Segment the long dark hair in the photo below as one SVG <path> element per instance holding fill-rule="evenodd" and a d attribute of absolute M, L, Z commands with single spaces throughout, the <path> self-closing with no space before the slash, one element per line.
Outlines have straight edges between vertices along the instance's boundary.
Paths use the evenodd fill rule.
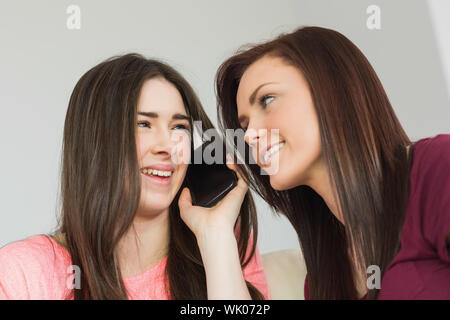
<path fill-rule="evenodd" d="M 357 47 L 341 33 L 329 29 L 317 27 L 303 27 L 268 42 L 243 48 L 221 65 L 216 76 L 219 123 L 222 130 L 240 128 L 237 114 L 236 95 L 240 80 L 248 66 L 263 56 L 281 57 L 287 64 L 297 67 L 307 81 L 318 117 L 323 157 L 327 167 L 333 190 L 342 210 L 344 225 L 334 216 L 320 196 L 309 186 L 303 185 L 284 191 L 277 191 L 271 188 L 268 175 L 260 175 L 258 165 L 247 163 L 239 167 L 251 187 L 277 211 L 287 216 L 297 232 L 307 268 L 311 299 L 357 299 L 355 275 L 366 274 L 366 268 L 370 265 L 379 265 L 382 276 L 399 248 L 401 231 L 408 197 L 410 164 L 405 147 L 411 143 L 396 116 L 381 83 L 369 62 Z M 373 299 L 379 294 L 379 289 L 370 289 L 366 298 Z M 356 255 L 356 268 L 354 269 L 350 252 Z"/>
<path fill-rule="evenodd" d="M 119 240 L 131 226 L 140 200 L 141 187 L 136 146 L 137 102 L 141 88 L 145 81 L 157 77 L 162 77 L 174 85 L 180 93 L 191 123 L 199 119 L 206 130 L 213 127 L 193 89 L 178 72 L 166 64 L 137 54 L 128 54 L 108 59 L 94 67 L 81 77 L 71 95 L 64 126 L 61 177 L 61 220 L 58 232 L 65 234 L 66 244 L 74 265 L 79 266 L 81 271 L 81 289 L 74 289 L 70 295 L 75 299 L 128 299 L 127 291 L 122 278 L 116 255 L 116 247 Z M 207 293 L 205 273 L 196 238 L 180 217 L 178 205 L 179 190 L 169 209 L 169 249 L 165 273 L 168 284 L 166 291 L 171 299 L 207 299 Z M 248 193 L 241 208 L 238 246 L 242 267 L 246 266 L 255 252 L 257 233 L 256 209 L 251 194 Z M 251 297 L 262 300 L 262 294 L 253 286 L 247 282 Z M 249 255 L 245 255 L 251 230 L 253 229 L 254 241 Z"/>

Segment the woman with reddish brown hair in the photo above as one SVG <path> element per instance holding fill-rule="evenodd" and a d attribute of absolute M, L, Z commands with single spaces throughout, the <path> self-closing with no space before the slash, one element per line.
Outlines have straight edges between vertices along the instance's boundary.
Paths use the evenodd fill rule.
<path fill-rule="evenodd" d="M 339 32 L 319 27 L 303 27 L 291 33 L 282 35 L 271 41 L 241 50 L 224 62 L 219 69 L 216 78 L 219 122 L 222 130 L 245 130 L 245 164 L 239 166 L 239 170 L 251 187 L 276 210 L 288 218 L 297 232 L 307 268 L 304 291 L 306 299 L 450 299 L 450 135 L 440 135 L 411 142 L 397 118 L 380 81 L 367 59 L 353 43 Z M 246 157 L 250 147 L 252 157 Z"/>

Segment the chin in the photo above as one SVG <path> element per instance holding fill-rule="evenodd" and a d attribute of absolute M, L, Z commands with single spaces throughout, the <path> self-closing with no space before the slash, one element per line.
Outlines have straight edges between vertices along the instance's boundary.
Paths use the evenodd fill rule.
<path fill-rule="evenodd" d="M 142 204 L 141 208 L 145 211 L 152 212 L 157 212 L 162 211 L 166 209 L 170 206 L 171 202 L 166 198 L 162 199 L 158 197 L 152 197 L 148 199 Z"/>
<path fill-rule="evenodd" d="M 275 175 L 271 175 L 270 178 L 270 184 L 273 189 L 279 191 L 284 191 L 293 188 L 293 186 L 289 183 L 288 179 L 284 179 L 277 174 Z"/>

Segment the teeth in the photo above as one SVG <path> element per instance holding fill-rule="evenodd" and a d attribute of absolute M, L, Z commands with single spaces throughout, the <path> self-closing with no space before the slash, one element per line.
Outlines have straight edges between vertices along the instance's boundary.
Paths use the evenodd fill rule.
<path fill-rule="evenodd" d="M 141 171 L 145 174 L 150 175 L 155 175 L 164 177 L 168 177 L 171 176 L 172 172 L 170 171 L 164 171 L 152 169 L 144 169 Z"/>
<path fill-rule="evenodd" d="M 283 142 L 282 142 L 270 148 L 264 155 L 264 159 L 263 159 L 266 164 L 267 164 L 271 156 L 276 152 L 283 147 L 285 143 Z"/>

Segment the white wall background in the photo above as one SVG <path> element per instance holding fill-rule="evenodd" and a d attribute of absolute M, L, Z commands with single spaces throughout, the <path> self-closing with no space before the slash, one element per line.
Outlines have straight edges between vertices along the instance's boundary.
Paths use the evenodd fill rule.
<path fill-rule="evenodd" d="M 450 1 L 446 0 L 428 0 L 429 7 L 431 20 L 435 35 L 439 54 L 442 64 L 442 68 L 446 77 L 447 91 L 449 99 L 450 101 Z"/>
<path fill-rule="evenodd" d="M 343 33 L 358 45 L 367 56 L 378 73 L 407 132 L 414 139 L 450 131 L 450 107 L 444 75 L 443 59 L 449 75 L 448 23 L 443 23 L 444 11 L 448 12 L 448 2 L 441 1 L 430 20 L 426 1 L 311 0 L 245 1 L 231 0 L 225 1 L 211 0 L 173 1 L 63 0 L 15 1 L 1 0 L 0 5 L 0 144 L 2 148 L 0 162 L 0 246 L 39 233 L 47 233 L 55 227 L 58 210 L 58 194 L 59 164 L 64 119 L 69 97 L 77 80 L 91 67 L 110 56 L 128 52 L 135 52 L 164 60 L 180 71 L 196 89 L 211 119 L 216 122 L 216 106 L 213 81 L 218 66 L 241 45 L 270 39 L 282 32 L 289 32 L 302 25 L 316 25 L 333 28 Z M 260 228 L 259 248 L 261 253 L 298 247 L 297 237 L 285 218 L 276 218 L 262 201 L 257 200 Z M 376 3 L 381 9 L 382 30 L 368 30 L 366 26 L 366 7 Z M 72 3 L 81 8 L 81 30 L 68 30 L 66 9 Z M 434 31 L 439 41 L 439 52 Z"/>

